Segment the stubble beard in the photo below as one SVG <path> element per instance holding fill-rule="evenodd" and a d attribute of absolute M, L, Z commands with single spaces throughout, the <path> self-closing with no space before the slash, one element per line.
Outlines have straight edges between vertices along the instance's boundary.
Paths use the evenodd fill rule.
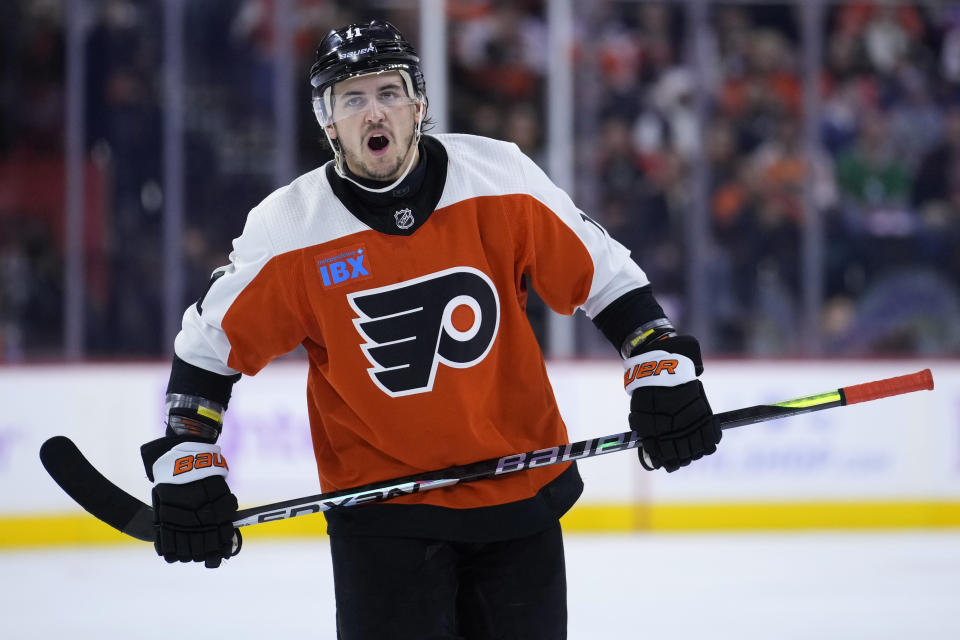
<path fill-rule="evenodd" d="M 367 164 L 362 158 L 360 154 L 356 154 L 349 150 L 344 145 L 343 150 L 347 166 L 358 176 L 363 178 L 380 181 L 387 181 L 399 175 L 405 162 L 409 161 L 409 156 L 412 152 L 412 148 L 414 133 L 411 131 L 404 145 L 399 145 L 406 150 L 397 159 L 392 166 L 381 169 L 374 168 Z"/>

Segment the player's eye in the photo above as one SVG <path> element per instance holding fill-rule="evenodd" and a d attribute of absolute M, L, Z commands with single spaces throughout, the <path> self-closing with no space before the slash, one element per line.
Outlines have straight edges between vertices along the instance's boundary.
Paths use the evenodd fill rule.
<path fill-rule="evenodd" d="M 346 107 L 353 109 L 360 109 L 364 107 L 366 103 L 366 98 L 362 96 L 350 96 L 344 103 Z"/>

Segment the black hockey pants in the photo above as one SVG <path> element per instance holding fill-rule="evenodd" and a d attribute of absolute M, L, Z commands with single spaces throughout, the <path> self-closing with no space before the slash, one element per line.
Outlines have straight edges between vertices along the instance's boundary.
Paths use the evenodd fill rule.
<path fill-rule="evenodd" d="M 562 535 L 559 525 L 525 538 L 494 542 L 472 543 L 405 538 L 353 536 L 330 536 L 336 593 L 338 638 L 342 640 L 557 640 L 566 639 L 566 587 Z"/>

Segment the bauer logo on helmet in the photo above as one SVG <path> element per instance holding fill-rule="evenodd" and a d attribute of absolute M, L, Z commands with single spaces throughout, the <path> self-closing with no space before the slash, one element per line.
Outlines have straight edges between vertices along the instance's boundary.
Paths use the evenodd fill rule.
<path fill-rule="evenodd" d="M 378 49 L 371 43 L 366 47 L 353 51 L 341 52 L 337 52 L 339 61 L 350 58 L 356 59 L 365 54 L 376 54 Z"/>

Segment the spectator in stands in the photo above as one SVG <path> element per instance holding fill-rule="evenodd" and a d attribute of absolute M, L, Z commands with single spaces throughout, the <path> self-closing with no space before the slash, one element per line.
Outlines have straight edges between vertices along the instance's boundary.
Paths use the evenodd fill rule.
<path fill-rule="evenodd" d="M 837 182 L 846 204 L 853 216 L 851 222 L 858 228 L 883 234 L 881 227 L 874 227 L 873 223 L 883 225 L 881 218 L 871 219 L 871 214 L 898 210 L 908 217 L 901 220 L 904 225 L 908 224 L 909 213 L 905 209 L 908 202 L 910 186 L 910 173 L 905 161 L 891 143 L 886 115 L 877 109 L 862 114 L 860 131 L 855 144 L 840 155 L 837 161 Z"/>
<path fill-rule="evenodd" d="M 950 281 L 960 282 L 960 253 L 957 249 L 960 244 L 960 105 L 955 105 L 948 110 L 945 119 L 943 141 L 929 151 L 921 161 L 913 186 L 911 201 L 920 215 L 922 232 L 922 255 L 928 262 L 944 271 Z"/>

